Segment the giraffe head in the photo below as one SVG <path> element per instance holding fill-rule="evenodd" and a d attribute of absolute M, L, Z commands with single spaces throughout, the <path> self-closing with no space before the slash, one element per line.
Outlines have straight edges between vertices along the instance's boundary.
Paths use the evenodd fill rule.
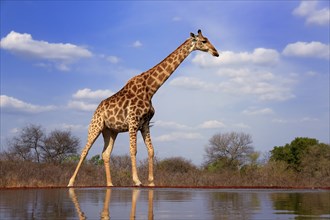
<path fill-rule="evenodd" d="M 215 48 L 206 37 L 203 36 L 201 30 L 198 30 L 198 35 L 196 35 L 192 33 L 190 35 L 193 43 L 192 46 L 192 50 L 198 50 L 210 53 L 211 54 L 214 56 L 218 57 L 219 55 L 219 54 Z"/>

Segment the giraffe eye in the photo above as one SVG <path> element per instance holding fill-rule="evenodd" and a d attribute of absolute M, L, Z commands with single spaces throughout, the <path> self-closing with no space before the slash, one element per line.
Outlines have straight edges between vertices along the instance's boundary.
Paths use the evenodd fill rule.
<path fill-rule="evenodd" d="M 207 40 L 203 40 L 202 43 L 205 43 L 203 44 L 207 43 Z"/>

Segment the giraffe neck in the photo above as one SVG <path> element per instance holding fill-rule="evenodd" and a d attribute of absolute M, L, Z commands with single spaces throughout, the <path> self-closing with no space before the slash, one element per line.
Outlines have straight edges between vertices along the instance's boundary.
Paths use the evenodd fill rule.
<path fill-rule="evenodd" d="M 191 52 L 192 44 L 191 39 L 188 39 L 168 56 L 165 59 L 155 66 L 142 74 L 143 77 L 146 81 L 148 96 L 151 98 L 164 83 Z"/>

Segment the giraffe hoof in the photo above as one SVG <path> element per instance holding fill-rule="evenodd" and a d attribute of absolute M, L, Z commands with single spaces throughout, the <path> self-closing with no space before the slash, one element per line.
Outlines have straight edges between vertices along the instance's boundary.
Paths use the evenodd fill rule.
<path fill-rule="evenodd" d="M 153 187 L 156 185 L 152 182 L 151 184 L 150 182 L 148 186 Z"/>

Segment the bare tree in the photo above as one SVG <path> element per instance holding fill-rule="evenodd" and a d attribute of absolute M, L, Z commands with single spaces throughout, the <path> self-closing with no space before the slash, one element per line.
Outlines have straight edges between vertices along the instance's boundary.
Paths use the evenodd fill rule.
<path fill-rule="evenodd" d="M 34 161 L 40 163 L 41 161 L 41 157 L 40 152 L 43 142 L 45 135 L 41 127 L 41 126 L 32 124 L 25 127 L 21 130 L 17 136 L 13 137 L 13 139 L 9 141 L 8 140 L 9 150 L 7 154 L 7 155 L 17 159 Z"/>
<path fill-rule="evenodd" d="M 10 140 L 8 142 L 9 150 L 4 152 L 5 157 L 10 160 L 20 160 L 38 162 L 63 162 L 63 160 L 69 156 L 76 154 L 78 150 L 80 142 L 78 138 L 73 136 L 70 131 L 66 131 L 54 130 L 48 135 L 45 134 L 41 126 L 31 124 L 21 129 L 17 136 L 15 136 Z"/>
<path fill-rule="evenodd" d="M 236 169 L 246 163 L 249 157 L 254 151 L 252 144 L 253 143 L 251 135 L 241 132 L 240 133 L 236 132 L 232 132 L 228 133 L 220 133 L 216 134 L 210 138 L 208 146 L 205 149 L 206 153 L 205 158 L 206 159 L 205 166 L 212 166 L 216 169 L 221 168 L 231 168 Z"/>
<path fill-rule="evenodd" d="M 44 141 L 44 145 L 42 148 L 42 157 L 45 162 L 59 162 L 59 163 L 63 162 L 66 157 L 76 154 L 78 150 L 80 142 L 78 138 L 73 136 L 72 135 L 70 131 L 66 131 L 54 130 L 46 137 Z"/>

